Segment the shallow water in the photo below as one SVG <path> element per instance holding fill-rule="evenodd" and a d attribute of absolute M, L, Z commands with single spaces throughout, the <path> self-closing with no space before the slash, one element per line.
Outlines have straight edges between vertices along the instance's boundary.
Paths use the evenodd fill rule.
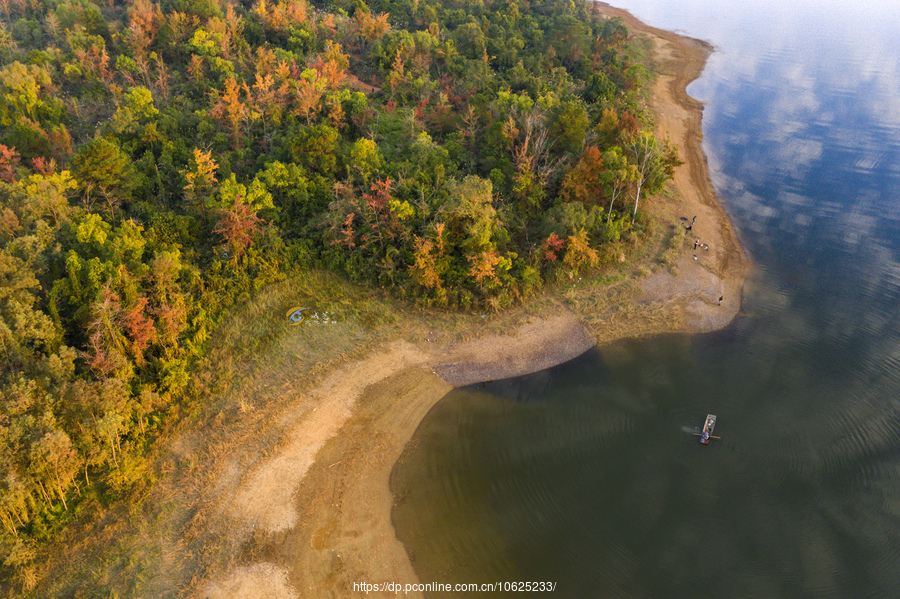
<path fill-rule="evenodd" d="M 714 334 L 625 341 L 589 352 L 573 362 L 531 376 L 453 391 L 430 412 L 395 470 L 391 485 L 399 498 L 393 520 L 422 581 L 463 582 L 546 580 L 558 583 L 557 597 L 695 597 L 701 589 L 706 597 L 896 597 L 900 588 L 900 246 L 900 52 L 893 33 L 900 30 L 900 3 L 881 1 L 864 3 L 704 0 L 676 4 L 665 0 L 616 0 L 646 22 L 708 40 L 717 48 L 704 74 L 688 91 L 706 103 L 703 140 L 719 195 L 756 267 L 746 287 L 743 312 L 728 329 Z M 717 441 L 704 448 L 694 435 L 709 412 L 718 414 Z"/>

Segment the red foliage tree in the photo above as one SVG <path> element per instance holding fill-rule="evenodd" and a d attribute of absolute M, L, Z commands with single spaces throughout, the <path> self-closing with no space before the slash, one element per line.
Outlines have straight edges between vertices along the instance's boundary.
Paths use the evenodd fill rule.
<path fill-rule="evenodd" d="M 39 156 L 32 159 L 32 167 L 35 172 L 46 177 L 50 176 L 56 172 L 56 162 L 53 158 L 47 159 L 44 157 Z"/>
<path fill-rule="evenodd" d="M 156 338 L 156 331 L 153 321 L 148 315 L 147 305 L 148 301 L 146 297 L 140 296 L 129 309 L 120 316 L 119 321 L 131 340 L 130 349 L 136 363 L 140 366 L 144 364 L 144 352 L 147 348 Z"/>
<path fill-rule="evenodd" d="M 16 169 L 20 161 L 20 157 L 17 151 L 13 148 L 0 144 L 0 179 L 8 183 L 13 183 L 16 179 Z"/>
<path fill-rule="evenodd" d="M 560 252 L 565 245 L 565 240 L 558 237 L 556 233 L 553 233 L 542 243 L 541 250 L 543 254 L 543 258 L 548 261 L 553 262 L 557 260 Z"/>
<path fill-rule="evenodd" d="M 233 207 L 218 210 L 219 220 L 214 232 L 221 234 L 236 258 L 243 254 L 253 243 L 253 239 L 259 231 L 259 226 L 263 221 L 257 215 L 253 208 L 245 203 L 239 195 Z"/>
<path fill-rule="evenodd" d="M 158 318 L 158 322 L 160 326 L 161 333 L 166 341 L 171 344 L 174 344 L 178 336 L 186 327 L 185 317 L 187 311 L 184 302 L 174 302 L 161 304 L 154 312 Z"/>

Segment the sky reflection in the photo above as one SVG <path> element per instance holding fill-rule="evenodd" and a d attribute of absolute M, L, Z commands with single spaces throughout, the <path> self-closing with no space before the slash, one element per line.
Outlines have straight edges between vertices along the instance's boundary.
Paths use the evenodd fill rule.
<path fill-rule="evenodd" d="M 703 77 L 691 86 L 690 93 L 713 108 L 704 115 L 705 126 L 709 156 L 714 160 L 723 146 L 742 147 L 749 141 L 763 152 L 743 158 L 758 158 L 763 165 L 742 165 L 741 175 L 751 175 L 751 182 L 768 173 L 768 164 L 801 178 L 828 152 L 841 151 L 852 168 L 865 175 L 878 168 L 897 173 L 900 120 L 900 55 L 895 36 L 900 27 L 900 2 L 881 0 L 862 2 L 799 0 L 788 2 L 772 0 L 696 0 L 678 3 L 653 0 L 617 0 L 614 4 L 628 9 L 651 24 L 680 31 L 711 42 L 716 48 Z M 724 169 L 727 165 L 718 162 L 713 165 Z"/>

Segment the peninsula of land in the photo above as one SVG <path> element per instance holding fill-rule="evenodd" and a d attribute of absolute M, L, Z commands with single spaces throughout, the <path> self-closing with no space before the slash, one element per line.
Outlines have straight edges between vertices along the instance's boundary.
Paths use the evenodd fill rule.
<path fill-rule="evenodd" d="M 675 241 L 664 265 L 652 256 L 633 266 L 625 284 L 611 286 L 576 281 L 567 293 L 500 315 L 475 315 L 465 322 L 454 321 L 453 330 L 423 322 L 416 332 L 383 343 L 325 373 L 314 386 L 274 404 L 263 419 L 277 431 L 276 441 L 255 460 L 234 460 L 210 486 L 207 505 L 222 506 L 206 520 L 237 554 L 193 587 L 197 597 L 275 598 L 353 596 L 355 582 L 418 582 L 410 561 L 391 524 L 390 471 L 417 427 L 432 406 L 453 387 L 534 372 L 574 358 L 591 347 L 625 337 L 671 332 L 703 332 L 719 329 L 731 322 L 740 309 L 742 287 L 750 266 L 727 215 L 717 201 L 701 145 L 702 105 L 688 95 L 685 87 L 699 76 L 712 49 L 707 43 L 644 25 L 625 11 L 601 4 L 601 12 L 608 17 L 622 17 L 632 33 L 649 39 L 655 76 L 649 98 L 659 135 L 678 145 L 682 161 L 666 193 L 654 200 L 654 215 Z"/>

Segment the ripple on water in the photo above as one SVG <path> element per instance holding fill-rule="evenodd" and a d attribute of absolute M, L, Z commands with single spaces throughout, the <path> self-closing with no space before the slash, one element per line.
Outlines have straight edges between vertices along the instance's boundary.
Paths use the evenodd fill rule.
<path fill-rule="evenodd" d="M 860 327 L 888 327 L 881 319 L 842 323 L 828 333 L 794 315 L 784 319 L 773 309 L 767 321 L 740 329 L 746 354 L 738 362 L 719 358 L 715 342 L 697 347 L 660 344 L 645 353 L 631 345 L 613 352 L 618 370 L 598 377 L 587 368 L 578 380 L 543 378 L 532 394 L 527 381 L 501 396 L 460 390 L 436 407 L 417 432 L 428 476 L 420 478 L 410 469 L 407 484 L 415 498 L 395 509 L 395 516 L 415 524 L 397 525 L 397 530 L 425 529 L 429 539 L 400 537 L 412 547 L 422 577 L 453 582 L 540 574 L 568 581 L 567 596 L 587 596 L 577 591 L 592 585 L 608 597 L 686 596 L 700 584 L 714 596 L 730 596 L 721 579 L 753 596 L 843 597 L 855 589 L 846 572 L 852 568 L 874 588 L 898 588 L 898 503 L 900 417 L 892 336 L 885 334 L 884 351 L 853 352 Z M 719 413 L 722 440 L 704 448 L 692 435 L 706 410 Z M 679 348 L 674 358 L 659 346 Z M 840 398 L 831 395 L 839 382 L 843 392 Z"/>

